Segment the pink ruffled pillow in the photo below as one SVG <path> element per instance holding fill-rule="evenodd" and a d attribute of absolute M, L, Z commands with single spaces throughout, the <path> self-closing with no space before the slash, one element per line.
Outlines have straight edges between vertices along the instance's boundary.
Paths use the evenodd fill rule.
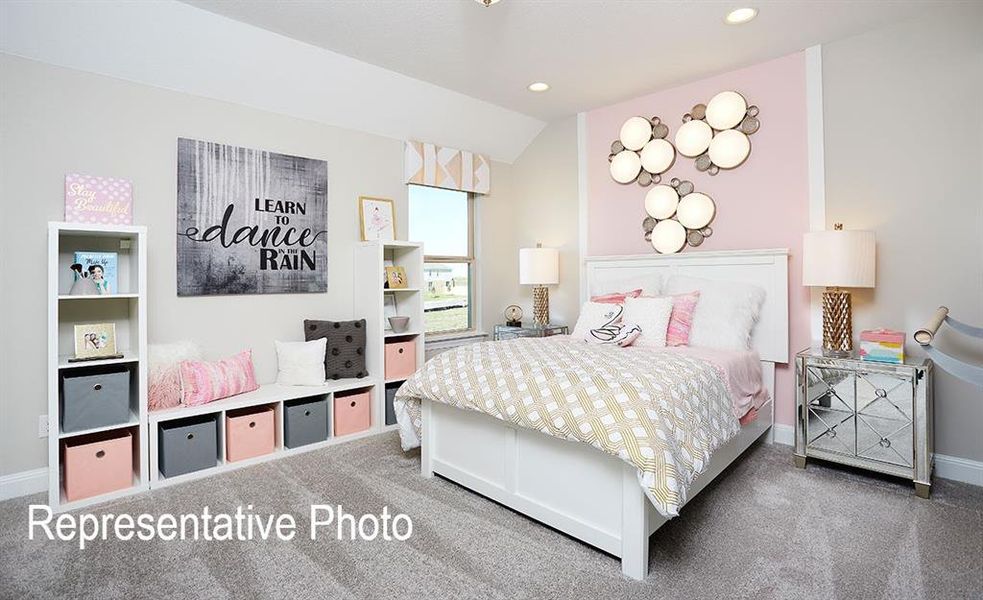
<path fill-rule="evenodd" d="M 259 387 L 256 381 L 250 350 L 246 350 L 234 356 L 214 362 L 198 361 L 183 361 L 180 366 L 182 393 L 182 404 L 189 406 L 196 406 L 224 398 L 252 391 Z"/>
<path fill-rule="evenodd" d="M 642 288 L 622 293 L 611 293 L 592 297 L 591 302 L 607 304 L 624 304 L 626 298 L 636 298 L 641 296 L 643 291 Z"/>
<path fill-rule="evenodd" d="M 699 290 L 687 293 L 672 295 L 673 305 L 667 332 L 666 346 L 685 346 L 689 345 L 689 340 L 695 308 L 700 296 Z"/>

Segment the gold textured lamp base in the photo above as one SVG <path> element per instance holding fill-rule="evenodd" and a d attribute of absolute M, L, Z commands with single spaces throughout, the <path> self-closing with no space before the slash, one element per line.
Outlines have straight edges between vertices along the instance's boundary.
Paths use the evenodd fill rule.
<path fill-rule="evenodd" d="M 549 299 L 548 288 L 544 286 L 536 286 L 533 290 L 533 309 L 534 323 L 537 325 L 545 325 L 549 324 Z"/>
<path fill-rule="evenodd" d="M 847 356 L 851 354 L 853 349 L 852 342 L 852 321 L 850 293 L 836 288 L 825 290 L 822 295 L 823 317 L 823 353 L 833 356 Z"/>

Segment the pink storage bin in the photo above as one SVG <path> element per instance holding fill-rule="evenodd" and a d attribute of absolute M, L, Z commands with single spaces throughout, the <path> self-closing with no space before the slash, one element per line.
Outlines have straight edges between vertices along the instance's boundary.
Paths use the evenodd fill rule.
<path fill-rule="evenodd" d="M 409 378 L 416 370 L 416 340 L 412 339 L 407 341 L 398 341 L 386 342 L 385 347 L 385 379 L 394 379 Z"/>
<path fill-rule="evenodd" d="M 366 430 L 371 426 L 371 389 L 359 392 L 338 394 L 334 395 L 334 436 L 342 436 Z"/>
<path fill-rule="evenodd" d="M 74 501 L 128 488 L 133 485 L 133 449 L 132 432 L 128 430 L 117 430 L 65 440 L 62 445 L 63 461 L 63 481 L 66 501 Z"/>
<path fill-rule="evenodd" d="M 234 462 L 268 454 L 273 452 L 275 447 L 275 412 L 273 408 L 268 406 L 263 406 L 232 411 L 226 413 L 226 459 L 230 462 Z"/>

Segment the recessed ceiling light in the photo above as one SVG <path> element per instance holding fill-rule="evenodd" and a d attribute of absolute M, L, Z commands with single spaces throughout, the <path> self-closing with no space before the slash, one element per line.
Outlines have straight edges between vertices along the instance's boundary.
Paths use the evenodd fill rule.
<path fill-rule="evenodd" d="M 544 92 L 550 89 L 549 83 L 541 82 L 535 82 L 528 85 L 528 90 L 534 92 Z"/>
<path fill-rule="evenodd" d="M 746 7 L 736 9 L 728 13 L 725 18 L 725 23 L 732 25 L 737 25 L 746 23 L 752 20 L 757 16 L 758 12 L 755 8 Z"/>

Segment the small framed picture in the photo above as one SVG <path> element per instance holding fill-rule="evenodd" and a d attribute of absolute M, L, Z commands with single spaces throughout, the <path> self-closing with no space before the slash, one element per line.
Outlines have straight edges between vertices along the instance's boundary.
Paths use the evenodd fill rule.
<path fill-rule="evenodd" d="M 390 289 L 400 289 L 408 287 L 407 276 L 404 267 L 400 266 L 386 266 L 385 269 L 387 281 Z"/>
<path fill-rule="evenodd" d="M 74 335 L 75 357 L 83 359 L 110 357 L 117 356 L 115 323 L 98 323 L 94 324 L 74 325 Z"/>
<path fill-rule="evenodd" d="M 361 239 L 365 241 L 381 240 L 386 241 L 394 241 L 396 234 L 395 211 L 394 203 L 391 199 L 363 196 L 359 196 L 359 208 Z"/>
<path fill-rule="evenodd" d="M 386 293 L 384 296 L 384 316 L 385 330 L 390 331 L 392 328 L 389 322 L 389 317 L 398 316 L 396 295 L 391 293 Z"/>

